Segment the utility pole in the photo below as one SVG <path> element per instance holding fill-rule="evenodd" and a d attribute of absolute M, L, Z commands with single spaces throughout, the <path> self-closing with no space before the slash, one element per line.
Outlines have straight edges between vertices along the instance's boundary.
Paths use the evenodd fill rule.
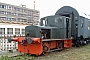
<path fill-rule="evenodd" d="M 35 0 L 34 2 L 34 11 L 35 9 Z"/>
<path fill-rule="evenodd" d="M 32 22 L 33 20 L 32 25 L 34 25 L 34 12 L 33 10 L 32 17 Z M 34 2 L 34 11 L 35 9 L 35 0 Z"/>

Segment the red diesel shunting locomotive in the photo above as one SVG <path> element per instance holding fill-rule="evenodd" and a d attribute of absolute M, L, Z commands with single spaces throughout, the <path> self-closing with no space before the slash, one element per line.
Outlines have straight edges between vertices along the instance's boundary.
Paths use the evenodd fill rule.
<path fill-rule="evenodd" d="M 61 50 L 65 48 L 71 48 L 72 46 L 72 39 L 44 39 L 44 40 L 40 38 L 29 38 L 28 37 L 24 39 L 25 38 L 19 37 L 17 38 L 11 38 L 13 39 L 9 38 L 9 41 L 13 41 L 18 42 L 18 52 L 23 52 L 29 54 L 35 54 L 37 56 L 42 54 L 47 55 L 48 53 L 49 52 L 59 50 Z M 28 40 L 29 39 L 30 43 L 24 42 Z M 23 43 L 21 42 L 24 41 Z"/>

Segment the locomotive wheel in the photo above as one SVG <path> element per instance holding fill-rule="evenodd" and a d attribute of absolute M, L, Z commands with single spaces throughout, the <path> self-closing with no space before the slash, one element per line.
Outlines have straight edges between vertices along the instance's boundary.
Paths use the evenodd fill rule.
<path fill-rule="evenodd" d="M 43 48 L 43 53 L 42 54 L 46 56 L 47 54 L 48 56 L 48 52 L 46 52 L 50 49 L 48 47 L 44 45 Z"/>

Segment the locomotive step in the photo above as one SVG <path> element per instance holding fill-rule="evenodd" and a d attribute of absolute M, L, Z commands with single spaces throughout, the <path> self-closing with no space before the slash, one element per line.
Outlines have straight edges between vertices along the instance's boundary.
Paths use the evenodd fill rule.
<path fill-rule="evenodd" d="M 69 39 L 44 39 L 41 41 L 54 41 L 65 40 L 71 40 Z"/>

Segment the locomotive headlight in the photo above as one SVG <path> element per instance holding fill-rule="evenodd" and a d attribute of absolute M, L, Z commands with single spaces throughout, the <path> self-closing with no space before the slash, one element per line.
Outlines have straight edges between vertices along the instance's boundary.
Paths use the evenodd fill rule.
<path fill-rule="evenodd" d="M 34 41 L 29 37 L 27 39 L 27 43 L 30 44 Z"/>

